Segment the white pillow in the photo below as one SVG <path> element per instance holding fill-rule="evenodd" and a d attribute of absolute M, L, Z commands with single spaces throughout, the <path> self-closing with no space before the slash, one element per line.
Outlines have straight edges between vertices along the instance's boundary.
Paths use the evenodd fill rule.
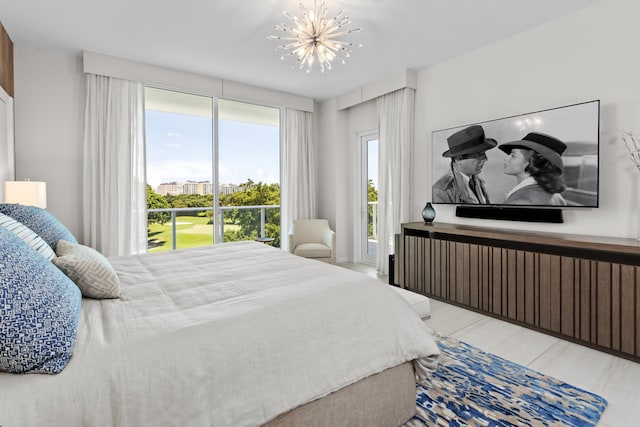
<path fill-rule="evenodd" d="M 59 239 L 56 249 L 57 258 L 53 259 L 53 263 L 69 277 L 80 289 L 83 296 L 96 299 L 117 298 L 120 296 L 120 283 L 117 274 L 107 259 L 97 251 L 92 248 L 86 246 L 65 241 Z"/>
<path fill-rule="evenodd" d="M 56 256 L 51 247 L 40 237 L 32 230 L 23 224 L 4 214 L 0 213 L 0 225 L 4 227 L 21 239 L 45 258 L 50 261 Z"/>

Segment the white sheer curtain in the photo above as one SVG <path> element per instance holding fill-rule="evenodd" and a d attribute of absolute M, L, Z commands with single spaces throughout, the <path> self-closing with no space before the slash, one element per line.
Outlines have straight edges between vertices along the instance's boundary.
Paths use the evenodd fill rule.
<path fill-rule="evenodd" d="M 415 89 L 405 88 L 382 96 L 377 99 L 379 130 L 379 183 L 378 242 L 377 269 L 380 274 L 388 274 L 389 268 L 388 257 L 393 249 L 394 234 L 399 233 L 401 223 L 409 221 L 411 217 L 411 206 L 410 199 L 412 192 L 412 163 L 414 131 L 414 107 Z"/>
<path fill-rule="evenodd" d="M 288 250 L 288 240 L 286 236 L 294 221 L 298 219 L 313 219 L 316 215 L 316 190 L 315 157 L 312 141 L 312 114 L 308 112 L 286 109 L 285 113 L 282 155 L 283 182 L 281 188 L 281 221 L 283 238 L 281 240 L 283 249 Z"/>
<path fill-rule="evenodd" d="M 86 90 L 83 169 L 83 229 L 85 243 L 107 256 L 126 255 L 145 252 L 147 236 L 145 160 L 144 143 L 144 96 L 142 83 L 129 81 L 98 75 L 86 74 Z"/>

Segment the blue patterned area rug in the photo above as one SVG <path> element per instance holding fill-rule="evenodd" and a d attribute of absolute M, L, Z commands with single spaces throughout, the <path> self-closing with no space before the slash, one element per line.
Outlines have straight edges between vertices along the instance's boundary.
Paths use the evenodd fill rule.
<path fill-rule="evenodd" d="M 594 394 L 567 384 L 454 339 L 434 334 L 434 338 L 442 351 L 438 368 L 424 385 L 418 384 L 417 401 L 417 415 L 404 427 L 429 426 L 475 426 L 492 427 L 515 426 L 595 426 L 607 405 L 606 400 Z"/>

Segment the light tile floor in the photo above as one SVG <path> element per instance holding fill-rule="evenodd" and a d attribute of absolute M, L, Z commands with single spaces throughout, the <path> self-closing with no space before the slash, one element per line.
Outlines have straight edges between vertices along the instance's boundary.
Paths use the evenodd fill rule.
<path fill-rule="evenodd" d="M 598 425 L 600 427 L 640 426 L 640 363 L 638 363 L 570 342 L 439 301 L 431 300 L 431 319 L 426 321 L 427 326 L 444 334 L 459 339 L 479 348 L 597 394 L 607 399 L 608 405 Z M 378 278 L 388 284 L 387 277 L 378 277 L 374 267 L 363 264 L 341 264 L 341 266 Z"/>

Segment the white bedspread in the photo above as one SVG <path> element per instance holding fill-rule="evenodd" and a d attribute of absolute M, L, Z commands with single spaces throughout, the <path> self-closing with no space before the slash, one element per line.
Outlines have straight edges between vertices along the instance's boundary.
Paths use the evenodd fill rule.
<path fill-rule="evenodd" d="M 70 364 L 58 375 L 0 373 L 0 426 L 5 427 L 30 426 L 149 426 L 154 425 L 256 426 L 296 407 L 373 374 L 406 361 L 420 359 L 418 369 L 433 367 L 439 350 L 422 322 L 390 287 L 360 273 L 297 257 L 261 243 L 243 242 L 181 251 L 110 259 L 122 282 L 122 297 L 117 300 L 84 299 L 77 340 Z"/>

